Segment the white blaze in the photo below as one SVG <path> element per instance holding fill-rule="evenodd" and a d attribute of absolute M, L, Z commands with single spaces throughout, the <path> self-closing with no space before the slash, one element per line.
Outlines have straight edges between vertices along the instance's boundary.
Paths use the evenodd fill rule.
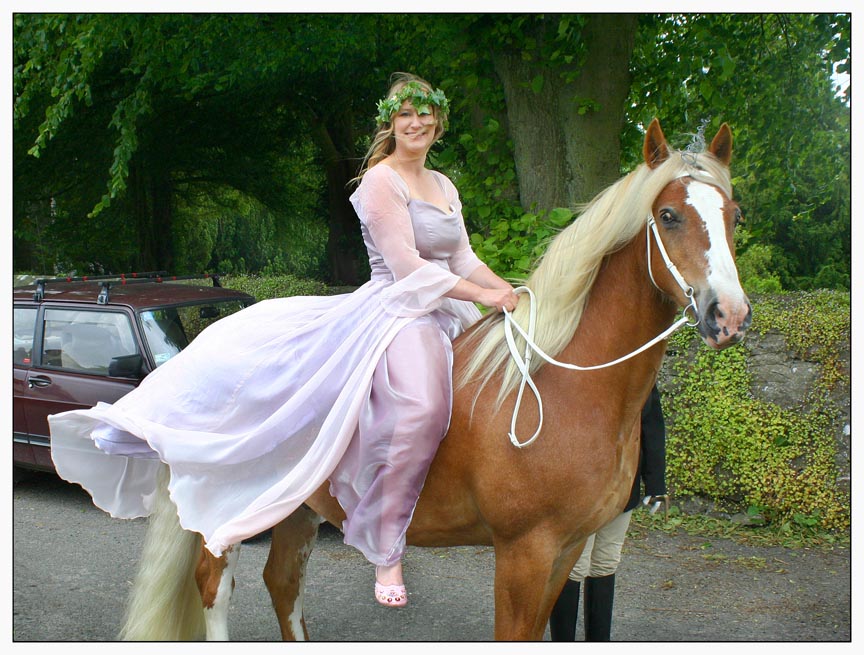
<path fill-rule="evenodd" d="M 686 202 L 695 208 L 702 218 L 709 240 L 709 247 L 706 253 L 708 268 L 706 278 L 709 285 L 721 297 L 725 295 L 739 296 L 743 294 L 738 277 L 736 266 L 726 238 L 726 232 L 723 211 L 724 200 L 722 192 L 714 186 L 700 182 L 692 182 L 688 187 L 688 196 Z"/>

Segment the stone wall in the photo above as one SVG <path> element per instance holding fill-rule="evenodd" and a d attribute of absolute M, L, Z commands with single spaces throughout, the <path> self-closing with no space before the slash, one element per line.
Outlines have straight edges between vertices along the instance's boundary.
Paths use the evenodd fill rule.
<path fill-rule="evenodd" d="M 799 411 L 803 414 L 808 412 L 807 399 L 817 384 L 821 371 L 821 364 L 808 353 L 802 357 L 789 347 L 783 334 L 775 330 L 767 330 L 761 335 L 752 330 L 743 343 L 735 347 L 745 348 L 748 353 L 747 367 L 752 378 L 750 391 L 753 397 L 764 402 L 772 403 L 786 410 Z M 837 450 L 835 459 L 838 475 L 838 487 L 848 491 L 851 486 L 850 478 L 851 472 L 851 348 L 848 340 L 837 346 L 837 355 L 842 373 L 841 380 L 831 392 L 830 398 L 837 410 L 833 420 Z M 681 358 L 687 358 L 691 361 L 696 348 L 704 347 L 694 329 L 692 341 L 686 349 L 669 349 L 659 376 L 659 383 L 662 393 L 674 393 L 684 381 L 677 378 L 674 372 L 675 363 Z M 669 418 L 674 423 L 674 416 Z"/>

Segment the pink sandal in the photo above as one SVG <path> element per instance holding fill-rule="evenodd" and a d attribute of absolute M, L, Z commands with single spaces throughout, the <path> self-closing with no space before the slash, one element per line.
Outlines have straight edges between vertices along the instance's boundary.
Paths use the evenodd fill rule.
<path fill-rule="evenodd" d="M 377 601 L 381 604 L 390 607 L 401 607 L 407 604 L 407 593 L 405 585 L 383 585 L 376 581 L 375 586 L 375 596 Z"/>
<path fill-rule="evenodd" d="M 407 592 L 404 584 L 398 585 L 385 585 L 378 582 L 378 568 L 376 565 L 375 598 L 380 604 L 390 607 L 401 607 L 407 605 Z"/>

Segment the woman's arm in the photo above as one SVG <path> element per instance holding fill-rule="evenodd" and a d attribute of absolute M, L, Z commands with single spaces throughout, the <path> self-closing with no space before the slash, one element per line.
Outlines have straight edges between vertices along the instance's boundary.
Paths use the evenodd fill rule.
<path fill-rule="evenodd" d="M 518 303 L 519 298 L 514 292 L 512 286 L 496 275 L 483 264 L 482 269 L 486 269 L 485 273 L 478 269 L 469 277 L 472 279 L 460 279 L 452 289 L 444 295 L 448 297 L 459 300 L 465 300 L 479 303 L 485 306 L 501 311 L 505 309 L 512 312 Z M 487 284 L 496 286 L 482 286 Z"/>
<path fill-rule="evenodd" d="M 502 289 L 513 290 L 512 285 L 496 274 L 486 265 L 482 264 L 473 271 L 467 278 L 470 281 L 479 286 L 491 289 Z"/>

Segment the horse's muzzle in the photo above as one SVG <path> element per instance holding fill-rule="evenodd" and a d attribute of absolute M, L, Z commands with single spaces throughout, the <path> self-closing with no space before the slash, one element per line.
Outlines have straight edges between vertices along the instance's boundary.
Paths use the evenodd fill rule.
<path fill-rule="evenodd" d="M 701 313 L 697 328 L 704 341 L 711 347 L 719 350 L 738 343 L 742 341 L 752 321 L 752 309 L 748 299 L 744 297 L 737 300 L 719 300 L 715 297 L 708 302 Z"/>

